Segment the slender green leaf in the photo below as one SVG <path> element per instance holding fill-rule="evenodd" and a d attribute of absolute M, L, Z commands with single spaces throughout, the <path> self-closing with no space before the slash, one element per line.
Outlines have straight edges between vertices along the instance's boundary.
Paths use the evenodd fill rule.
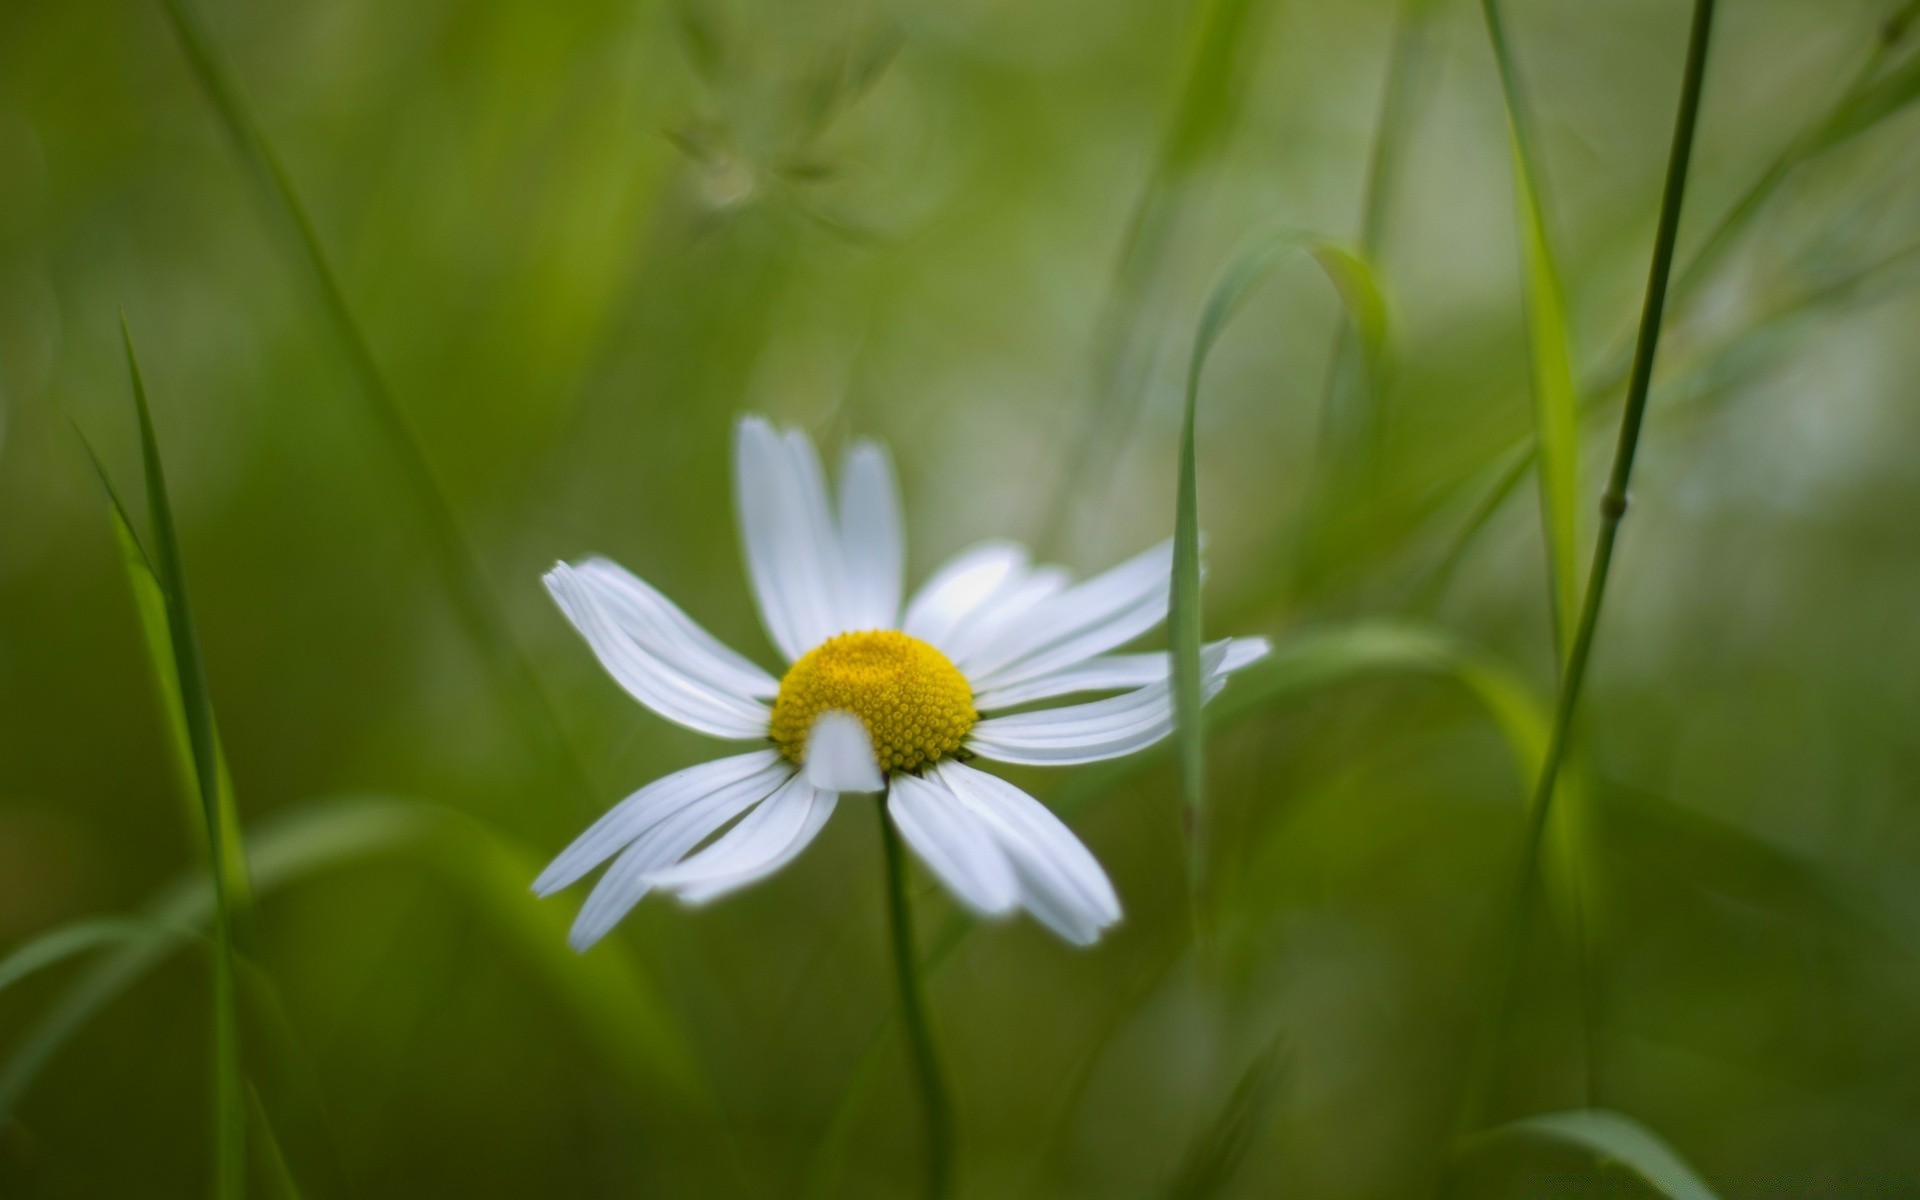
<path fill-rule="evenodd" d="M 1190 894 L 1197 921 L 1204 904 L 1207 850 L 1204 790 L 1204 728 L 1201 650 L 1203 637 L 1200 603 L 1200 546 L 1196 449 L 1196 416 L 1200 381 L 1212 348 L 1255 287 L 1276 264 L 1298 252 L 1308 253 L 1332 282 L 1371 360 L 1377 361 L 1386 337 L 1385 306 L 1368 266 L 1354 254 L 1316 235 L 1288 230 L 1260 239 L 1232 262 L 1211 293 L 1201 317 L 1189 363 L 1180 444 L 1169 621 L 1183 815 L 1188 837 Z"/>
<path fill-rule="evenodd" d="M 1161 1193 L 1169 1200 L 1212 1200 L 1225 1195 L 1269 1116 L 1285 1073 L 1282 1046 L 1277 1040 L 1253 1058 L 1220 1111 L 1196 1136 L 1173 1179 Z"/>
<path fill-rule="evenodd" d="M 1831 149 L 1866 132 L 1903 111 L 1920 96 L 1920 55 L 1914 55 L 1882 77 L 1856 89 L 1838 105 L 1833 113 L 1821 126 L 1808 151 L 1808 155 Z"/>
<path fill-rule="evenodd" d="M 1556 643 L 1564 655 L 1573 634 L 1579 603 L 1577 516 L 1580 492 L 1578 477 L 1578 397 L 1559 270 L 1547 230 L 1538 163 L 1525 102 L 1497 0 L 1481 0 L 1507 110 L 1520 233 L 1538 453 L 1541 508 L 1548 558 Z"/>
<path fill-rule="evenodd" d="M 87 918 L 52 930 L 28 941 L 0 960 L 0 990 L 4 990 L 30 975 L 75 957 L 118 944 L 176 939 L 188 936 L 184 931 L 149 920 L 133 918 Z"/>
<path fill-rule="evenodd" d="M 1591 1153 L 1599 1163 L 1625 1169 L 1671 1200 L 1717 1200 L 1716 1194 L 1672 1147 L 1641 1122 L 1615 1111 L 1603 1109 L 1579 1109 L 1529 1117 L 1474 1135 L 1465 1148 L 1469 1154 L 1516 1141 L 1544 1141 Z"/>
<path fill-rule="evenodd" d="M 234 977 L 235 946 L 250 941 L 251 893 L 229 778 L 220 755 L 217 730 L 187 593 L 181 552 L 144 385 L 130 335 L 123 321 L 122 330 L 140 435 L 147 504 L 153 535 L 152 583 L 157 583 L 166 618 L 164 643 L 157 640 L 151 619 L 141 621 L 154 671 L 163 688 L 170 684 L 178 697 L 178 720 L 169 720 L 176 734 L 175 749 L 182 779 L 191 783 L 201 806 L 217 909 L 214 1001 L 215 1097 L 215 1195 L 225 1200 L 245 1194 L 245 1106 Z M 137 605 L 150 605 L 153 590 L 130 551 L 138 546 L 125 512 L 109 490 L 110 506 L 125 555 Z"/>

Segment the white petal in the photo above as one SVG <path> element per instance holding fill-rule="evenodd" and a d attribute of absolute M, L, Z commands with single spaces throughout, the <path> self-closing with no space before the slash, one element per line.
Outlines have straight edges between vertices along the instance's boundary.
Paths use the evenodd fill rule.
<path fill-rule="evenodd" d="M 960 552 L 936 570 L 909 603 L 901 627 L 908 634 L 944 650 L 949 635 L 964 618 L 989 599 L 1017 573 L 1025 569 L 1028 553 L 1021 547 L 1008 541 L 989 541 Z"/>
<path fill-rule="evenodd" d="M 1085 692 L 1108 691 L 1139 687 L 1170 678 L 1172 661 L 1168 651 L 1131 654 L 1104 655 L 1026 682 L 989 689 L 976 694 L 975 707 L 984 713 L 1051 698 Z M 1209 649 L 1225 645 L 1228 649 L 1220 671 L 1229 675 L 1263 658 L 1271 649 L 1265 637 L 1229 639 L 1209 644 Z"/>
<path fill-rule="evenodd" d="M 843 457 L 839 482 L 839 532 L 846 575 L 845 615 L 850 629 L 893 629 L 899 623 L 905 559 L 905 546 L 901 508 L 894 470 L 885 449 L 873 441 L 859 441 L 849 446 Z"/>
<path fill-rule="evenodd" d="M 749 572 L 762 618 L 776 647 L 791 661 L 843 629 L 840 612 L 844 573 L 837 530 L 833 526 L 819 467 L 810 442 L 796 431 L 784 437 L 762 418 L 741 419 L 736 429 L 735 462 L 737 506 Z"/>
<path fill-rule="evenodd" d="M 1109 879 L 1092 854 L 1062 821 L 1037 800 L 1006 781 L 951 760 L 936 767 L 935 775 L 960 802 L 987 823 L 1012 865 L 1021 889 L 1021 905 L 1060 936 L 1077 945 L 1089 944 L 1121 917 L 1120 904 Z"/>
<path fill-rule="evenodd" d="M 980 817 L 958 800 L 946 785 L 931 774 L 924 778 L 902 773 L 895 776 L 889 789 L 888 812 L 906 841 L 926 866 L 969 908 L 982 915 L 1000 915 L 1012 910 L 1021 895 L 1012 864 Z"/>
<path fill-rule="evenodd" d="M 674 891 L 683 902 L 700 905 L 771 875 L 803 850 L 831 814 L 838 794 L 813 787 L 802 773 L 792 779 L 709 846 L 676 865 L 653 873 L 650 883 Z"/>
<path fill-rule="evenodd" d="M 682 725 L 719 738 L 745 740 L 765 738 L 770 720 L 770 708 L 754 699 L 713 686 L 678 669 L 647 650 L 624 625 L 616 621 L 597 592 L 584 581 L 579 572 L 565 564 L 557 564 L 543 579 L 559 605 L 585 638 L 604 667 L 625 690 L 659 714 Z"/>
<path fill-rule="evenodd" d="M 1175 723 L 1171 678 L 1118 696 L 1082 704 L 981 720 L 968 736 L 968 746 L 985 757 L 1003 762 L 1030 765 L 1072 765 L 1123 756 L 1151 745 L 1169 735 Z M 1203 654 L 1203 701 L 1216 695 L 1227 679 L 1221 669 L 1229 648 L 1218 643 Z"/>
<path fill-rule="evenodd" d="M 879 792 L 885 785 L 866 727 L 856 715 L 842 711 L 828 711 L 816 719 L 807 736 L 805 770 L 808 780 L 816 788 L 838 792 Z"/>
<path fill-rule="evenodd" d="M 720 690 L 748 697 L 773 698 L 779 689 L 777 679 L 712 636 L 658 591 L 609 559 L 593 558 L 576 565 L 577 577 L 594 593 L 616 623 L 649 653 L 689 676 Z"/>
<path fill-rule="evenodd" d="M 764 750 L 699 764 L 655 781 L 615 805 L 558 855 L 533 883 L 533 890 L 544 897 L 572 884 L 647 831 L 709 795 L 761 775 L 769 776 L 764 796 L 785 772 L 778 751 Z"/>
<path fill-rule="evenodd" d="M 1012 572 L 1006 582 L 957 624 L 946 637 L 944 649 L 955 665 L 964 671 L 969 669 L 982 649 L 1005 635 L 1016 623 L 1029 617 L 1043 602 L 1065 590 L 1072 580 L 1066 569 L 1055 566 L 1044 566 L 1032 570 Z"/>
<path fill-rule="evenodd" d="M 1048 599 L 971 657 L 968 676 L 982 689 L 1022 682 L 1073 665 L 1121 645 L 1164 621 L 1170 596 L 1171 546 L 1165 542 L 1108 571 Z"/>
<path fill-rule="evenodd" d="M 611 865 L 590 894 L 574 924 L 569 939 L 576 950 L 584 950 L 605 935 L 652 889 L 651 875 L 677 861 L 728 822 L 765 799 L 794 775 L 790 765 L 782 762 L 731 785 L 724 786 L 684 806 L 634 840 Z"/>

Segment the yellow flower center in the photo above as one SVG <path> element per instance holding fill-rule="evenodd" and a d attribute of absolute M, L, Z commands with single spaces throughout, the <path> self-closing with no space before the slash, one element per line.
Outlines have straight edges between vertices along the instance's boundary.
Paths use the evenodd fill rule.
<path fill-rule="evenodd" d="M 820 714 L 833 710 L 847 711 L 863 721 L 882 771 L 914 771 L 955 753 L 977 718 L 968 681 L 944 654 L 925 642 L 897 631 L 864 631 L 836 635 L 799 658 L 783 678 L 772 710 L 771 736 L 783 756 L 797 764 L 804 760 L 807 735 Z"/>

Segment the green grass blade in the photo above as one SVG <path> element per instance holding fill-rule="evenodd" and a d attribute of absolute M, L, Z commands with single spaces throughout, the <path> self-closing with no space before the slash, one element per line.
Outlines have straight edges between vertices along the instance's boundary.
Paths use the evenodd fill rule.
<path fill-rule="evenodd" d="M 161 0 L 162 7 L 198 79 L 284 236 L 280 240 L 314 293 L 355 377 L 370 420 L 397 465 L 404 491 L 422 523 L 430 555 L 461 621 L 508 708 L 552 776 L 565 784 L 567 795 L 584 811 L 592 806 L 592 792 L 536 676 L 521 651 L 426 456 L 414 436 L 340 287 L 311 219 L 234 78 L 188 0 Z"/>
<path fill-rule="evenodd" d="M 79 920 L 33 938 L 0 960 L 0 992 L 39 971 L 73 958 L 116 945 L 176 939 L 186 936 L 184 931 L 150 920 L 108 917 Z"/>
<path fill-rule="evenodd" d="M 145 390 L 130 334 L 123 323 L 122 329 L 140 435 L 148 508 L 154 544 L 153 576 L 165 606 L 165 645 L 149 640 L 148 649 L 157 678 L 177 691 L 180 718 L 174 730 L 185 729 L 184 745 L 176 737 L 176 752 L 200 802 L 217 910 L 214 965 L 215 1193 L 221 1200 L 238 1199 L 245 1191 L 245 1110 L 234 974 L 235 946 L 251 940 L 251 894 L 229 779 L 220 757 L 215 721 L 185 583 L 184 567 Z M 128 516 L 113 498 L 111 506 L 123 549 L 133 540 Z M 151 594 L 130 556 L 128 564 L 137 603 Z M 143 620 L 143 631 L 152 634 L 151 623 Z"/>
<path fill-rule="evenodd" d="M 1202 313 L 1189 362 L 1180 443 L 1169 620 L 1176 718 L 1175 743 L 1179 764 L 1183 819 L 1188 841 L 1190 899 L 1198 928 L 1205 901 L 1208 854 L 1204 785 L 1205 726 L 1202 705 L 1200 555 L 1195 432 L 1198 394 L 1205 364 L 1216 342 L 1259 282 L 1278 263 L 1301 251 L 1311 256 L 1333 284 L 1371 361 L 1383 356 L 1386 334 L 1385 304 L 1370 270 L 1360 258 L 1329 240 L 1297 231 L 1281 231 L 1256 242 L 1231 263 L 1213 290 Z"/>
<path fill-rule="evenodd" d="M 257 1090 L 250 1085 L 248 1089 L 249 1115 L 257 1134 L 255 1141 L 259 1148 L 264 1174 L 272 1182 L 275 1193 L 283 1200 L 303 1200 L 303 1195 L 290 1169 L 280 1143 Z"/>
<path fill-rule="evenodd" d="M 1168 1200 L 1212 1200 L 1227 1195 L 1234 1178 L 1267 1121 L 1285 1074 L 1282 1047 L 1277 1041 L 1256 1055 L 1243 1073 L 1225 1104 L 1194 1140 L 1176 1174 L 1161 1194 Z"/>
<path fill-rule="evenodd" d="M 1541 510 L 1548 559 L 1552 609 L 1557 650 L 1563 657 L 1572 637 L 1579 606 L 1577 515 L 1580 493 L 1578 477 L 1578 397 L 1559 270 L 1547 231 L 1539 169 L 1529 118 L 1498 0 L 1481 0 L 1507 111 L 1520 234 L 1537 443 Z"/>
<path fill-rule="evenodd" d="M 1715 1192 L 1671 1146 L 1643 1124 L 1619 1112 L 1603 1109 L 1578 1109 L 1529 1117 L 1479 1133 L 1467 1145 L 1468 1152 L 1478 1152 L 1516 1141 L 1540 1141 L 1590 1152 L 1598 1162 L 1623 1168 L 1670 1200 L 1718 1200 Z"/>

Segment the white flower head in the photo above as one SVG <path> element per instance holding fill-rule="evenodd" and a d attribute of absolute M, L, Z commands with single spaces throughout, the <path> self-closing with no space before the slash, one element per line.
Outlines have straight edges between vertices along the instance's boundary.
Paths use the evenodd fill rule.
<path fill-rule="evenodd" d="M 918 858 L 972 911 L 998 917 L 1023 908 L 1070 943 L 1089 944 L 1120 917 L 1119 901 L 1103 869 L 1071 831 L 1038 800 L 968 761 L 1061 766 L 1124 756 L 1166 738 L 1174 724 L 1170 659 L 1166 653 L 1112 653 L 1166 619 L 1172 554 L 1165 543 L 1077 585 L 1062 568 L 1032 565 L 1022 547 L 997 540 L 963 551 L 937 570 L 903 607 L 904 533 L 893 469 L 879 444 L 856 441 L 843 457 L 836 504 L 810 439 L 751 416 L 736 426 L 736 504 L 754 593 L 769 636 L 789 665 L 779 680 L 718 641 L 647 584 L 604 558 L 555 566 L 544 578 L 552 594 L 617 683 L 667 719 L 719 739 L 761 743 L 763 748 L 691 767 L 654 782 L 617 804 L 555 859 L 533 885 L 542 896 L 563 889 L 612 859 L 572 927 L 572 944 L 582 950 L 601 938 L 651 890 L 662 889 L 691 904 L 711 900 L 764 878 L 798 855 L 828 819 L 841 792 L 885 792 L 888 815 Z M 1214 695 L 1230 673 L 1266 654 L 1264 638 L 1216 642 L 1203 653 L 1205 695 Z M 1118 692 L 1108 698 L 1008 714 L 1004 711 L 1076 694 Z"/>

